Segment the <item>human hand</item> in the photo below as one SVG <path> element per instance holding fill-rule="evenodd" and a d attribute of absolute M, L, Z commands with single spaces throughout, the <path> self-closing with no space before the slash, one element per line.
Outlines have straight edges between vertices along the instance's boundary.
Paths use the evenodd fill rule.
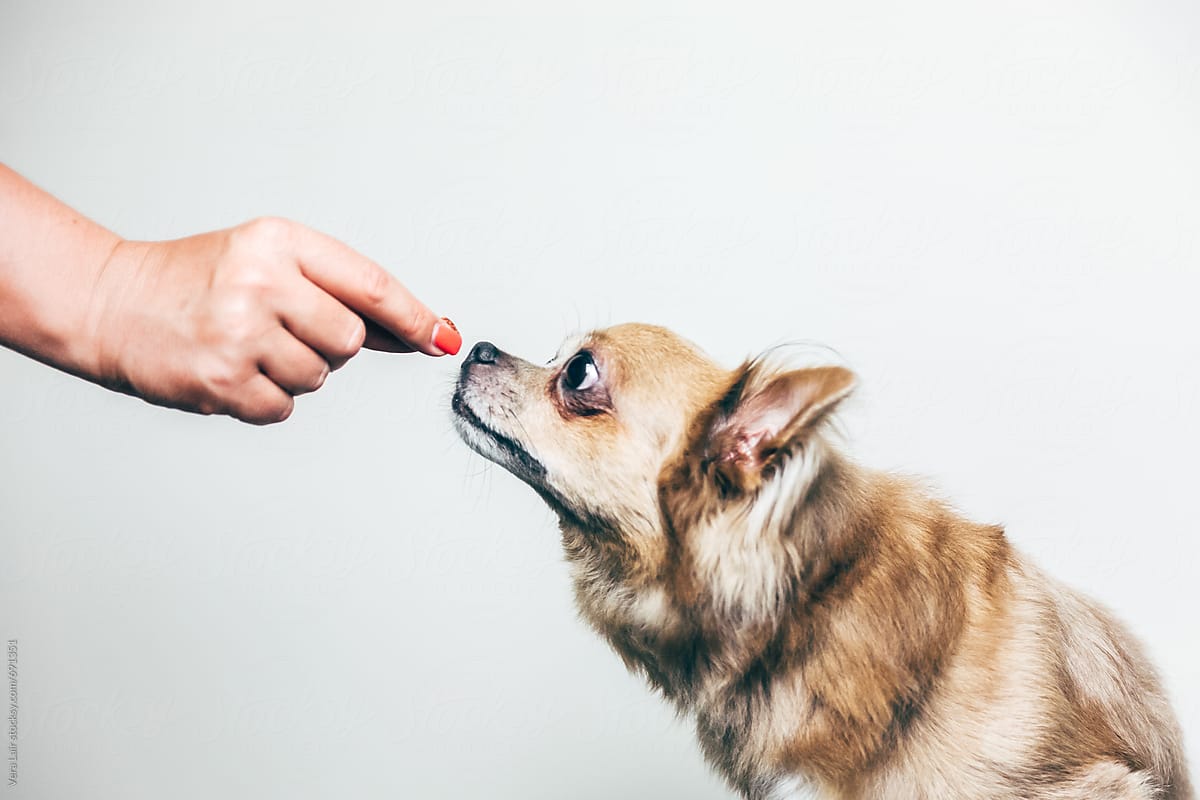
<path fill-rule="evenodd" d="M 228 229 L 167 242 L 119 242 L 99 273 L 89 305 L 88 324 L 96 380 L 110 388 L 136 395 L 154 403 L 206 414 L 228 414 L 254 424 L 268 424 L 286 419 L 293 410 L 294 396 L 319 389 L 331 370 L 339 368 L 363 347 L 396 352 L 418 351 L 432 356 L 457 353 L 462 340 L 451 322 L 439 318 L 380 266 L 335 239 L 293 222 L 265 217 Z"/>

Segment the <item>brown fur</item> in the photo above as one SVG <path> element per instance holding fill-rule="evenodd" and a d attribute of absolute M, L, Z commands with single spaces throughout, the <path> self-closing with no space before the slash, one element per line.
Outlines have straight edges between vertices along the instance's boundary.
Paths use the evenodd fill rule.
<path fill-rule="evenodd" d="M 1104 610 L 1039 573 L 1011 548 L 1001 528 L 969 522 L 911 482 L 860 467 L 833 449 L 824 430 L 828 416 L 853 387 L 853 375 L 841 367 L 789 368 L 770 355 L 727 373 L 668 330 L 631 324 L 588 335 L 544 369 L 496 351 L 466 361 L 455 397 L 460 430 L 471 445 L 530 483 L 557 512 L 582 614 L 626 662 L 683 712 L 694 715 L 700 743 L 709 762 L 745 797 L 916 798 L 1192 798 L 1178 730 L 1156 676 L 1133 639 Z M 590 353 L 602 382 L 580 393 L 564 385 L 564 367 L 577 352 Z"/>

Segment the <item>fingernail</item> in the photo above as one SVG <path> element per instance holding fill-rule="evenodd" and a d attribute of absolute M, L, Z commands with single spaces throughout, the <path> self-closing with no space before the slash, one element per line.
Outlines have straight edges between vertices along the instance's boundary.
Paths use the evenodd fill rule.
<path fill-rule="evenodd" d="M 453 322 L 444 316 L 435 326 L 433 334 L 433 345 L 444 353 L 455 356 L 461 348 L 462 338 Z"/>

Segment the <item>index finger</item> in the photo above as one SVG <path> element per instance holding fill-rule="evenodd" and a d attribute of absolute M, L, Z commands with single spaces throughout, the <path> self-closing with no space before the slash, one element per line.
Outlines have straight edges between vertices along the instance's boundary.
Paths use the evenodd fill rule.
<path fill-rule="evenodd" d="M 297 260 L 305 277 L 353 310 L 414 349 L 430 355 L 457 354 L 462 339 L 448 320 L 443 320 L 419 300 L 401 283 L 381 266 L 334 238 L 307 228 L 303 228 L 297 239 Z"/>

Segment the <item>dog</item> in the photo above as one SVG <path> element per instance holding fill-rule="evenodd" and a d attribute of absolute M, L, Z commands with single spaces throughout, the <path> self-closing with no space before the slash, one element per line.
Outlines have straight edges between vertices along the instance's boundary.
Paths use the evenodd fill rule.
<path fill-rule="evenodd" d="M 1153 668 L 1127 630 L 1102 607 L 1041 573 L 1011 546 L 1000 527 L 969 521 L 910 481 L 859 466 L 836 448 L 827 423 L 857 382 L 850 370 L 834 365 L 796 367 L 778 347 L 729 371 L 668 329 L 628 323 L 573 338 L 547 366 L 537 366 L 480 341 L 463 363 L 451 403 L 456 429 L 469 446 L 530 485 L 556 513 L 581 615 L 635 672 L 694 723 L 703 754 L 716 771 L 747 800 L 798 798 L 1185 800 L 1192 797 L 1178 726 Z"/>

